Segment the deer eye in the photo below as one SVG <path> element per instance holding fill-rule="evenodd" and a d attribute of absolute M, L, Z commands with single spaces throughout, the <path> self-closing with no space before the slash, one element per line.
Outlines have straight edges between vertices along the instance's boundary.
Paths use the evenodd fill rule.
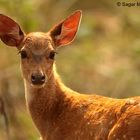
<path fill-rule="evenodd" d="M 27 58 L 27 54 L 26 51 L 21 51 L 20 53 L 21 55 L 22 60 L 23 59 Z"/>
<path fill-rule="evenodd" d="M 53 51 L 51 53 L 50 51 L 49 57 L 50 59 L 54 59 L 56 53 L 57 52 Z"/>

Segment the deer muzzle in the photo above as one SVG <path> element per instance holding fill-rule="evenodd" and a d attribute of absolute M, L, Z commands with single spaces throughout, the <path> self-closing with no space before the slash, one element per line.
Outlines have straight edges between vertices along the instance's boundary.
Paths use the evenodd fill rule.
<path fill-rule="evenodd" d="M 41 73 L 33 73 L 31 76 L 31 81 L 33 85 L 43 85 L 45 83 L 45 79 L 46 79 L 45 75 Z"/>

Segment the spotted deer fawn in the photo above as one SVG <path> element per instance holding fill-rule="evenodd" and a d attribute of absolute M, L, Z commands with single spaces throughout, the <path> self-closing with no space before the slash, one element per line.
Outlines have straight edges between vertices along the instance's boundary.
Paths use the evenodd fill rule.
<path fill-rule="evenodd" d="M 54 57 L 55 57 L 56 49 L 65 45 L 67 45 L 73 41 L 78 30 L 82 14 L 81 11 L 76 11 L 64 20 L 59 23 L 55 26 L 47 33 L 37 32 L 33 32 L 26 35 L 21 29 L 19 25 L 15 21 L 8 17 L 0 13 L 0 38 L 6 45 L 11 46 L 15 46 L 18 50 L 21 56 L 21 70 L 22 70 L 25 87 L 25 96 L 28 108 L 32 118 L 43 140 L 140 140 L 140 97 L 136 97 L 124 99 L 117 99 L 109 98 L 97 95 L 87 95 L 78 93 L 68 88 L 63 84 L 58 75 L 56 71 Z"/>

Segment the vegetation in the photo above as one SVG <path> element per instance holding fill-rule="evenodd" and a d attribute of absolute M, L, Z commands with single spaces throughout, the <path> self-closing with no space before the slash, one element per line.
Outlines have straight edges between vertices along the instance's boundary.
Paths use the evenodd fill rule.
<path fill-rule="evenodd" d="M 7 15 L 18 21 L 25 32 L 40 31 L 46 32 L 55 24 L 77 9 L 81 9 L 83 12 L 83 17 L 80 28 L 75 41 L 70 45 L 58 51 L 58 54 L 56 58 L 57 69 L 65 84 L 75 90 L 84 93 L 94 93 L 117 98 L 129 97 L 139 95 L 140 87 L 140 27 L 139 29 L 140 21 L 140 11 L 138 6 L 129 7 L 125 6 L 117 6 L 116 2 L 111 0 L 93 0 L 95 1 L 87 0 L 71 0 L 67 1 L 61 0 L 58 1 L 54 0 L 1 0 L 0 3 L 0 13 Z M 39 140 L 39 135 L 33 124 L 25 106 L 24 91 L 23 83 L 20 72 L 19 61 L 19 57 L 15 48 L 8 48 L 0 41 L 0 97 L 3 101 L 5 106 L 5 110 L 8 118 L 9 136 L 6 134 L 8 133 L 3 116 L 3 115 L 0 103 L 0 109 L 1 113 L 0 118 L 0 140 Z"/>

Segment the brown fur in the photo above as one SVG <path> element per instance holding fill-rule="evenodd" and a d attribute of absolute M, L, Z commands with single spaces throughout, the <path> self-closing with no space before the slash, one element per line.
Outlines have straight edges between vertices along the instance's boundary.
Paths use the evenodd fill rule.
<path fill-rule="evenodd" d="M 139 129 L 140 131 L 140 97 L 135 98 L 125 99 L 119 100 L 121 99 L 113 99 L 100 96 L 96 95 L 85 95 L 77 93 L 67 88 L 63 85 L 58 77 L 54 74 L 48 84 L 43 88 L 38 90 L 30 89 L 31 90 L 25 94 L 33 94 L 32 97 L 33 97 L 29 104 L 29 109 L 31 113 L 32 117 L 42 136 L 43 140 L 118 140 L 139 140 L 140 138 Z"/>
<path fill-rule="evenodd" d="M 74 14 L 62 22 L 55 27 L 48 33 L 31 33 L 25 36 L 23 41 L 16 47 L 21 51 L 26 51 L 28 58 L 21 60 L 21 68 L 23 73 L 23 77 L 25 86 L 25 93 L 27 105 L 32 118 L 34 122 L 40 133 L 43 140 L 140 140 L 140 97 L 136 97 L 125 99 L 114 99 L 101 96 L 97 95 L 87 95 L 78 93 L 68 88 L 63 84 L 58 75 L 56 71 L 55 64 L 54 60 L 48 58 L 50 52 L 56 49 L 57 45 L 63 45 L 67 44 L 72 41 L 75 35 L 78 28 L 78 25 L 80 13 Z M 30 78 L 32 73 L 39 72 L 44 73 L 47 79 L 44 85 L 36 86 L 32 85 Z M 6 36 L 7 38 L 4 42 L 8 40 L 8 44 L 16 45 L 10 37 L 1 32 L 0 36 Z M 14 42 L 21 41 L 16 29 L 13 32 L 17 35 Z M 12 28 L 15 26 L 19 29 L 15 22 L 10 19 L 10 24 L 12 21 Z M 74 29 L 67 29 L 68 27 L 72 28 L 74 25 Z M 8 22 L 8 16 L 5 21 Z M 12 35 L 13 38 L 15 35 Z M 20 40 L 16 40 L 18 38 Z"/>

